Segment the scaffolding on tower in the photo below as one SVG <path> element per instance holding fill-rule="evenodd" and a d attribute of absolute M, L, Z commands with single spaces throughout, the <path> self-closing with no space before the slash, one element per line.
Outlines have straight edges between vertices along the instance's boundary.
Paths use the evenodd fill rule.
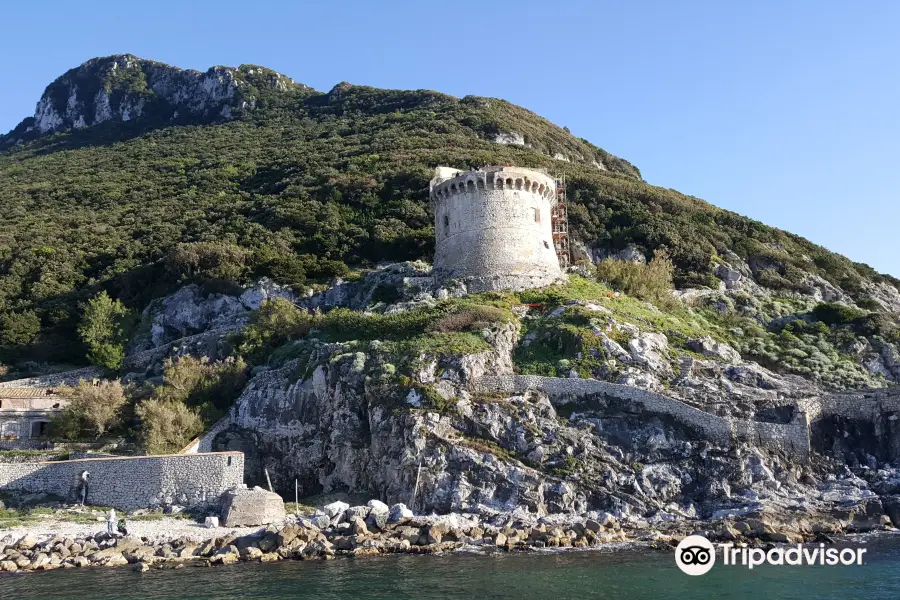
<path fill-rule="evenodd" d="M 556 201 L 551 211 L 552 235 L 555 249 L 558 259 L 561 268 L 565 269 L 570 263 L 570 253 L 568 231 L 568 226 L 565 178 L 564 175 L 555 180 L 556 188 Z"/>

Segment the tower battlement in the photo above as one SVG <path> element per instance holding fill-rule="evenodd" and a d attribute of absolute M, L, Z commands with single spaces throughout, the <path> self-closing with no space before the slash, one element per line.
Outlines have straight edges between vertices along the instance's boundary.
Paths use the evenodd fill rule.
<path fill-rule="evenodd" d="M 541 287 L 563 278 L 555 249 L 552 225 L 552 213 L 557 200 L 555 180 L 545 172 L 520 167 L 494 166 L 470 171 L 462 171 L 446 167 L 437 167 L 430 186 L 435 215 L 436 249 L 434 263 L 434 275 L 438 281 L 462 279 L 470 292 Z"/>
<path fill-rule="evenodd" d="M 431 183 L 431 195 L 432 201 L 436 201 L 440 198 L 447 198 L 453 194 L 483 190 L 515 190 L 524 191 L 544 196 L 553 203 L 555 199 L 555 182 L 550 176 L 541 171 L 517 167 L 485 167 L 479 170 L 468 171 L 446 170 L 435 176 Z M 437 171 L 448 168 L 440 166 Z"/>

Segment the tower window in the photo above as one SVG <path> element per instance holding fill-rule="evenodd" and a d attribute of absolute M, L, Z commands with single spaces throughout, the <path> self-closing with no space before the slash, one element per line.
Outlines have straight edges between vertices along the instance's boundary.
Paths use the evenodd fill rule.
<path fill-rule="evenodd" d="M 444 223 L 444 227 L 445 233 L 449 232 L 449 217 L 448 215 L 444 215 L 443 221 Z"/>
<path fill-rule="evenodd" d="M 534 213 L 534 219 L 535 223 L 540 223 L 541 221 L 540 209 L 539 208 L 535 208 L 533 209 Z"/>

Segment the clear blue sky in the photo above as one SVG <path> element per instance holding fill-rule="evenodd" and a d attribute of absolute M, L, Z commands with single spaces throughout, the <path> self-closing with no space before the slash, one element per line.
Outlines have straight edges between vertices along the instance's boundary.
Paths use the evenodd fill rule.
<path fill-rule="evenodd" d="M 504 2 L 352 1 L 248 1 L 46 2 L 5 4 L 0 11 L 4 25 L 0 43 L 0 130 L 7 131 L 31 113 L 44 87 L 60 74 L 92 57 L 126 52 L 187 68 L 252 63 L 270 67 L 324 92 L 340 81 L 390 88 L 428 88 L 460 96 L 468 94 L 501 97 L 528 108 L 638 166 L 648 182 L 682 191 L 797 234 L 900 277 L 900 1 L 879 1 L 618 1 L 517 0 Z"/>

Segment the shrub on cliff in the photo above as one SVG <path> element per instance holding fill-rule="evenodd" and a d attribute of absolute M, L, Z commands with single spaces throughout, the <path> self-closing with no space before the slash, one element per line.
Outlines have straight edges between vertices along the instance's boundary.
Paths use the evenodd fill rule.
<path fill-rule="evenodd" d="M 669 292 L 673 286 L 674 266 L 665 250 L 658 250 L 651 261 L 647 264 L 609 259 L 602 260 L 596 267 L 597 279 L 615 289 L 635 297 L 654 302 L 666 302 L 670 297 Z"/>
<path fill-rule="evenodd" d="M 200 358 L 187 355 L 174 359 L 168 359 L 164 364 L 164 383 L 153 391 L 153 397 L 161 401 L 185 405 L 196 409 L 205 422 L 210 424 L 221 417 L 239 395 L 246 382 L 247 365 L 242 358 L 228 358 L 219 362 L 209 361 L 206 357 Z"/>
<path fill-rule="evenodd" d="M 91 363 L 111 369 L 118 369 L 124 357 L 124 348 L 133 319 L 133 315 L 120 301 L 111 299 L 106 292 L 101 292 L 86 304 L 81 323 L 78 328 L 79 335 L 89 350 L 87 356 Z"/>
<path fill-rule="evenodd" d="M 203 422 L 197 411 L 180 402 L 152 398 L 139 403 L 135 410 L 139 423 L 141 443 L 146 451 L 150 454 L 163 454 L 177 452 L 204 430 Z"/>
<path fill-rule="evenodd" d="M 288 300 L 281 298 L 275 298 L 264 301 L 258 310 L 253 315 L 250 321 L 240 334 L 236 346 L 238 353 L 254 364 L 263 363 L 272 352 L 287 342 L 304 337 L 313 325 L 313 316 L 295 306 Z"/>
<path fill-rule="evenodd" d="M 815 319 L 829 325 L 841 325 L 850 324 L 860 319 L 866 315 L 866 312 L 844 304 L 836 302 L 827 302 L 818 304 L 813 310 L 812 314 Z"/>

